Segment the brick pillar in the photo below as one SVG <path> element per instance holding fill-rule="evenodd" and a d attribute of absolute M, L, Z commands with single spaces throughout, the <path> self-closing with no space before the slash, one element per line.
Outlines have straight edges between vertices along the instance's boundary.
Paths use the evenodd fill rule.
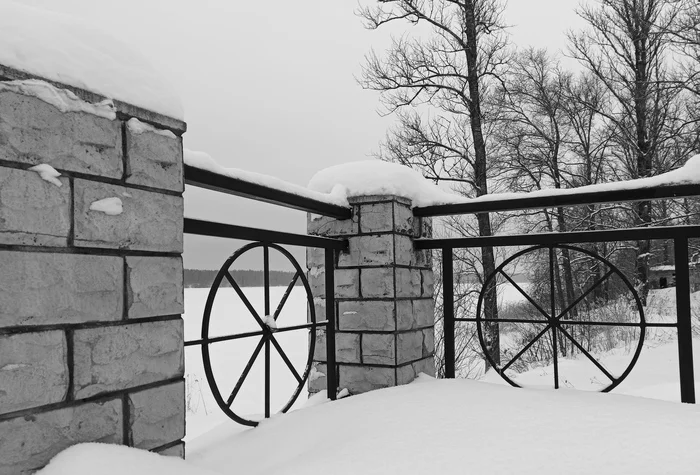
<path fill-rule="evenodd" d="M 336 323 L 336 356 L 339 372 L 339 388 L 347 388 L 352 394 L 409 383 L 421 372 L 434 376 L 434 327 L 433 276 L 429 251 L 415 251 L 412 239 L 430 234 L 430 220 L 413 217 L 410 200 L 394 196 L 369 196 L 352 199 L 352 218 L 348 220 L 308 216 L 308 233 L 317 235 L 348 238 L 350 250 L 339 254 L 335 271 Z M 307 256 L 309 278 L 315 298 L 317 319 L 325 316 L 323 249 L 308 249 Z M 319 332 L 314 359 L 318 370 L 325 375 L 325 333 Z M 326 388 L 325 377 L 311 377 L 309 391 L 313 393 Z"/>
<path fill-rule="evenodd" d="M 128 445 L 169 454 L 182 455 L 184 430 L 183 288 L 182 253 L 183 237 L 183 193 L 182 122 L 118 103 L 116 117 L 108 118 L 86 112 L 62 112 L 53 105 L 7 84 L 5 80 L 22 78 L 24 74 L 0 67 L 0 475 L 29 473 L 45 465 L 55 454 L 74 443 L 95 441 Z M 29 167 L 47 163 L 62 174 L 57 180 L 47 181 Z M 96 103 L 103 99 L 89 92 L 72 89 L 84 102 Z M 133 121 L 135 117 L 155 127 L 140 127 Z M 105 200 L 122 208 L 102 208 Z"/>

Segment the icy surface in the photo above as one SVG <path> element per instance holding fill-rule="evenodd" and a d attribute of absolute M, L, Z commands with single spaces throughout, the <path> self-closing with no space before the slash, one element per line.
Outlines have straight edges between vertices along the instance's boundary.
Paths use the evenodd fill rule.
<path fill-rule="evenodd" d="M 277 178 L 262 174 L 247 171 L 235 168 L 225 168 L 219 165 L 211 156 L 206 153 L 184 149 L 184 163 L 187 165 L 212 172 L 221 175 L 239 179 L 245 181 L 301 196 L 341 206 L 348 206 L 347 199 L 343 196 L 335 196 L 324 193 L 319 193 L 298 185 L 293 184 Z"/>
<path fill-rule="evenodd" d="M 45 102 L 54 106 L 62 112 L 85 112 L 112 120 L 116 118 L 115 106 L 110 99 L 94 104 L 89 103 L 79 98 L 72 92 L 68 90 L 58 88 L 44 81 L 32 79 L 28 80 L 5 82 L 0 82 L 0 92 L 5 91 L 10 91 L 19 94 L 35 97 Z"/>
<path fill-rule="evenodd" d="M 697 441 L 700 436 L 700 407 L 611 394 L 517 389 L 467 380 L 435 380 L 421 376 L 416 383 L 367 393 L 324 404 L 322 395 L 309 407 L 265 421 L 258 428 L 242 431 L 233 423 L 223 425 L 188 444 L 188 462 L 196 467 L 187 472 L 187 463 L 163 459 L 162 464 L 131 449 L 90 445 L 71 449 L 60 456 L 40 475 L 70 475 L 104 474 L 113 467 L 131 475 L 161 473 L 201 475 L 206 469 L 219 474 L 364 474 L 496 474 L 543 475 L 696 474 L 700 461 Z"/>
<path fill-rule="evenodd" d="M 34 171 L 38 173 L 42 179 L 59 187 L 63 185 L 58 178 L 61 174 L 50 165 L 46 164 L 40 164 L 30 167 L 29 170 Z"/>
<path fill-rule="evenodd" d="M 263 321 L 270 329 L 278 329 L 277 324 L 274 318 L 275 317 L 271 315 L 268 315 L 264 316 Z"/>
<path fill-rule="evenodd" d="M 175 134 L 168 130 L 162 129 L 157 128 L 141 121 L 135 118 L 131 118 L 127 123 L 127 125 L 130 131 L 136 134 L 141 134 L 146 132 L 150 132 L 158 134 L 167 137 L 172 138 L 176 138 Z"/>
<path fill-rule="evenodd" d="M 111 216 L 120 215 L 123 211 L 122 202 L 120 198 L 116 197 L 109 197 L 96 201 L 92 202 L 89 209 L 93 211 L 103 212 L 104 213 Z"/>
<path fill-rule="evenodd" d="M 104 33 L 98 25 L 87 24 L 67 15 L 51 12 L 6 0 L 0 0 L 0 64 L 54 81 L 95 92 L 111 99 L 116 99 L 181 120 L 184 116 L 180 99 L 169 85 L 140 53 L 131 49 L 116 39 Z"/>

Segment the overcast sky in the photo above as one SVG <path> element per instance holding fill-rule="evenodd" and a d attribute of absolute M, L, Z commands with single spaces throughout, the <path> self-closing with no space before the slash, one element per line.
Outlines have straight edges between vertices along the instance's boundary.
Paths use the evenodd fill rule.
<path fill-rule="evenodd" d="M 185 148 L 208 152 L 222 165 L 268 174 L 305 186 L 316 171 L 331 165 L 369 158 L 393 120 L 377 115 L 377 94 L 363 90 L 354 82 L 364 55 L 372 48 L 381 51 L 388 45 L 388 32 L 364 30 L 355 14 L 356 0 L 117 0 L 21 0 L 27 4 L 70 14 L 85 19 L 141 51 L 180 93 L 189 130 L 184 137 Z M 579 0 L 511 0 L 506 13 L 514 43 L 560 51 L 566 47 L 565 30 L 582 26 L 574 12 Z M 189 217 L 302 233 L 306 226 L 304 213 L 190 188 L 185 192 L 185 214 Z M 185 266 L 189 268 L 217 268 L 241 243 L 217 239 L 185 237 Z M 259 267 L 259 263 L 249 259 L 242 267 Z"/>

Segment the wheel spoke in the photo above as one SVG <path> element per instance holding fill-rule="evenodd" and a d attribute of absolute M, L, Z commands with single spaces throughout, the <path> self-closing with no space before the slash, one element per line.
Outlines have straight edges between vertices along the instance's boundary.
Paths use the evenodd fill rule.
<path fill-rule="evenodd" d="M 547 320 L 551 320 L 551 316 L 535 301 L 531 298 L 529 294 L 524 291 L 513 279 L 502 270 L 499 271 L 499 272 L 532 304 Z"/>
<path fill-rule="evenodd" d="M 268 328 L 267 326 L 260 317 L 238 285 L 228 271 L 225 276 L 240 298 L 248 310 L 252 315 L 258 323 L 262 329 Z"/>
<path fill-rule="evenodd" d="M 264 274 L 264 314 L 266 318 L 270 314 L 270 280 L 269 257 L 269 248 L 266 244 L 263 247 Z"/>
<path fill-rule="evenodd" d="M 265 418 L 270 418 L 270 394 L 271 390 L 270 371 L 270 339 L 266 339 L 265 342 Z"/>
<path fill-rule="evenodd" d="M 279 354 L 299 383 L 303 383 L 303 379 L 298 373 L 284 351 L 283 350 L 280 345 L 275 338 L 274 335 L 271 335 L 271 341 L 274 346 Z"/>
<path fill-rule="evenodd" d="M 596 359 L 575 340 L 565 329 L 560 327 L 560 331 L 585 355 L 591 362 L 613 382 L 617 379 L 609 373 Z"/>
<path fill-rule="evenodd" d="M 276 321 L 287 300 L 293 289 L 299 277 L 299 273 L 297 272 L 288 286 L 274 313 L 273 316 Z"/>
<path fill-rule="evenodd" d="M 258 344 L 237 382 L 234 388 L 227 401 L 227 405 L 230 409 L 230 407 L 252 367 L 266 340 L 263 336 Z"/>
<path fill-rule="evenodd" d="M 559 379 L 558 356 L 557 333 L 556 327 L 552 327 L 553 349 L 553 359 L 554 385 L 555 389 L 559 389 Z"/>
<path fill-rule="evenodd" d="M 538 340 L 548 331 L 551 326 L 550 324 L 546 324 L 548 325 L 537 335 L 519 352 L 504 366 L 499 371 L 504 372 L 516 361 Z"/>
<path fill-rule="evenodd" d="M 606 280 L 612 275 L 614 274 L 614 271 L 611 269 L 602 277 L 597 281 L 588 289 L 555 318 L 559 320 L 565 315 L 587 296 L 597 287 Z"/>

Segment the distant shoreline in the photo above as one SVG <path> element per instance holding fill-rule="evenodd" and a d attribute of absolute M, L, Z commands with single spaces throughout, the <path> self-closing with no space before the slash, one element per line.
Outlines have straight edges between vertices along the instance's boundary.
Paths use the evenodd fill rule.
<path fill-rule="evenodd" d="M 217 275 L 218 270 L 184 269 L 184 288 L 209 288 Z M 262 287 L 264 284 L 263 270 L 231 270 L 230 273 L 237 284 L 241 287 Z M 291 282 L 294 276 L 294 272 L 280 271 L 270 271 L 270 286 L 288 286 Z M 221 282 L 221 287 L 230 287 L 230 283 L 225 279 Z M 301 286 L 301 280 L 297 279 L 295 286 Z"/>

